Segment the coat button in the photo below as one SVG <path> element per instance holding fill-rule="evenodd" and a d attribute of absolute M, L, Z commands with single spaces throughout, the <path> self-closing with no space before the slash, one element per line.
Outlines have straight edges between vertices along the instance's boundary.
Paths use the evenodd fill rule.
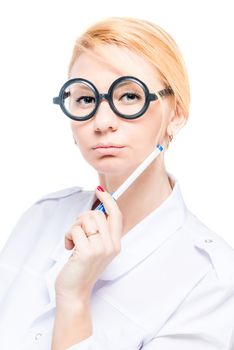
<path fill-rule="evenodd" d="M 37 333 L 35 336 L 35 340 L 39 340 L 39 339 L 42 335 L 42 333 Z"/>
<path fill-rule="evenodd" d="M 212 243 L 214 241 L 211 239 L 205 239 L 204 242 L 207 243 Z"/>

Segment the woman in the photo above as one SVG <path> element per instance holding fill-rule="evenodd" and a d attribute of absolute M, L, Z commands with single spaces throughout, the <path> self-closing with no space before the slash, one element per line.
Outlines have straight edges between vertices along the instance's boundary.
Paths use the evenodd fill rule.
<path fill-rule="evenodd" d="M 77 40 L 69 68 L 68 82 L 61 88 L 60 93 L 54 100 L 71 120 L 71 126 L 75 142 L 85 159 L 98 173 L 100 184 L 95 191 L 86 191 L 79 187 L 69 188 L 46 196 L 35 203 L 21 218 L 1 254 L 1 303 L 0 322 L 2 350 L 21 349 L 84 350 L 117 349 L 174 350 L 233 349 L 232 335 L 234 328 L 234 251 L 223 239 L 208 228 L 188 210 L 183 200 L 177 179 L 166 171 L 163 151 L 116 201 L 111 196 L 155 148 L 158 143 L 165 151 L 173 138 L 186 123 L 189 112 L 189 85 L 185 65 L 176 43 L 163 29 L 146 21 L 127 18 L 110 18 L 93 25 Z M 105 208 L 104 212 L 96 209 L 100 201 Z"/>

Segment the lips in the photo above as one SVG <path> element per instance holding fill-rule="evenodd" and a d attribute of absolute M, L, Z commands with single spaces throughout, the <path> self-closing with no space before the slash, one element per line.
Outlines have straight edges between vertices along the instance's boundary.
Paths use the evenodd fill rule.
<path fill-rule="evenodd" d="M 108 144 L 102 144 L 100 143 L 96 145 L 92 148 L 94 149 L 101 148 L 123 148 L 124 146 L 117 144 L 112 144 L 114 143 Z"/>
<path fill-rule="evenodd" d="M 98 147 L 94 149 L 93 148 L 93 152 L 95 152 L 97 154 L 108 156 L 108 155 L 111 156 L 118 155 L 125 150 L 125 147 Z"/>

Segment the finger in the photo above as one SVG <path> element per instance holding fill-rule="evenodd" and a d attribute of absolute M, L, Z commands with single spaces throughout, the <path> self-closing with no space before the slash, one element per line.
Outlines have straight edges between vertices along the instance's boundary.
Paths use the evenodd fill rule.
<path fill-rule="evenodd" d="M 85 232 L 90 238 L 90 241 L 92 238 L 92 244 L 94 241 L 96 245 L 100 243 L 95 241 L 98 239 L 102 239 L 102 249 L 104 248 L 105 252 L 109 255 L 110 253 L 110 255 L 117 250 L 118 250 L 119 245 L 116 247 L 113 241 L 112 236 L 110 233 L 110 230 L 108 226 L 108 223 L 104 214 L 104 213 L 98 210 L 90 210 L 78 217 L 77 221 L 76 222 L 82 227 Z M 99 232 L 98 234 L 89 236 L 90 233 L 95 232 L 96 232 L 97 229 Z"/>
<path fill-rule="evenodd" d="M 103 239 L 101 238 L 100 233 L 98 233 L 94 235 L 87 236 L 88 233 L 85 232 L 83 228 L 80 225 L 74 224 L 71 229 L 66 236 L 67 240 L 72 240 L 75 247 L 74 251 L 78 251 L 80 255 L 83 254 L 87 256 L 88 255 L 93 252 L 95 255 L 99 255 L 105 252 L 105 247 L 103 243 Z M 99 231 L 98 227 L 96 225 L 95 228 L 93 232 Z"/>
<path fill-rule="evenodd" d="M 111 234 L 110 231 L 109 225 L 105 216 L 105 214 L 100 211 L 96 210 L 98 211 L 93 211 L 94 219 L 96 222 L 96 226 L 99 227 L 100 234 L 103 240 L 103 243 L 105 247 L 106 251 L 110 252 L 114 250 L 112 249 L 115 248 L 115 243 Z"/>
<path fill-rule="evenodd" d="M 102 212 L 93 210 L 87 212 L 77 219 L 78 221 L 84 231 L 88 237 L 89 242 L 92 246 L 93 252 L 94 250 L 97 254 L 103 252 L 104 252 L 108 255 L 112 253 L 114 249 L 114 245 L 111 238 L 109 231 L 107 222 L 105 216 Z M 93 235 L 95 232 L 99 232 Z"/>
<path fill-rule="evenodd" d="M 105 210 L 107 214 L 107 219 L 110 231 L 112 235 L 113 242 L 116 244 L 119 244 L 119 240 L 121 237 L 122 232 L 123 220 L 122 214 L 119 208 L 117 203 L 107 191 L 101 192 L 101 191 L 97 189 L 100 187 L 97 187 L 95 192 L 97 197 L 103 204 L 105 208 Z"/>
<path fill-rule="evenodd" d="M 70 231 L 66 233 L 64 238 L 65 244 L 65 248 L 69 250 L 73 249 L 75 245 L 72 239 L 72 235 L 71 235 Z"/>
<path fill-rule="evenodd" d="M 78 217 L 75 224 L 78 225 L 80 225 L 86 234 L 88 237 L 90 233 L 96 232 L 97 228 L 98 229 L 96 221 L 94 218 L 93 211 L 87 211 L 87 212 Z"/>
<path fill-rule="evenodd" d="M 83 250 L 88 248 L 88 245 L 89 243 L 86 235 L 80 225 L 73 225 L 70 230 L 66 233 L 65 238 L 65 248 L 70 250 L 74 248 L 74 247 L 79 250 Z"/>

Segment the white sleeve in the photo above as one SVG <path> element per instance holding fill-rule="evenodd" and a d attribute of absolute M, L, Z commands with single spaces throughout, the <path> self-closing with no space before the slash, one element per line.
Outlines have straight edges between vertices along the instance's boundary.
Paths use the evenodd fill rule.
<path fill-rule="evenodd" d="M 184 334 L 175 334 L 164 336 L 160 336 L 153 339 L 141 348 L 131 350 L 188 350 L 226 350 L 234 350 L 234 338 L 232 337 L 229 342 L 227 346 L 216 337 L 212 337 L 206 334 Z M 93 335 L 86 339 L 66 349 L 67 350 L 113 350 L 120 350 L 115 348 L 114 344 L 110 345 L 104 344 L 97 341 Z M 234 327 L 233 329 L 233 335 L 234 333 Z"/>
<path fill-rule="evenodd" d="M 30 217 L 34 218 L 35 206 L 33 206 L 23 213 L 14 227 L 5 244 L 3 248 L 0 253 L 0 279 L 1 283 L 0 294 L 0 301 L 2 301 L 10 287 L 20 268 L 23 264 L 26 258 L 29 253 L 30 245 L 35 237 L 33 234 L 30 237 L 31 230 L 29 229 L 30 221 Z"/>
<path fill-rule="evenodd" d="M 107 350 L 109 349 L 105 347 L 105 344 L 101 344 L 96 341 L 94 335 L 91 335 L 91 336 L 85 339 L 77 344 L 74 345 L 66 349 L 67 350 L 101 350 L 105 349 Z"/>
<path fill-rule="evenodd" d="M 176 334 L 159 337 L 155 338 L 148 343 L 144 346 L 143 346 L 142 350 L 183 350 L 223 350 L 234 350 L 234 343 L 229 343 L 229 345 L 225 344 L 216 337 L 212 337 L 206 334 L 184 334 Z M 96 348 L 91 348 L 94 349 Z"/>
<path fill-rule="evenodd" d="M 152 338 L 145 341 L 142 349 L 147 350 L 205 350 L 234 350 L 234 281 L 218 280 L 215 276 L 213 271 L 206 276 L 187 297 L 185 300 L 168 320 L 158 333 L 152 336 Z"/>
<path fill-rule="evenodd" d="M 228 350 L 234 350 L 234 326 L 233 328 L 230 340 Z"/>
<path fill-rule="evenodd" d="M 233 327 L 231 340 L 226 345 L 217 337 L 213 337 L 204 333 L 205 334 L 181 334 L 173 334 L 165 336 L 160 336 L 153 339 L 141 348 L 131 350 L 188 350 L 234 350 L 234 327 Z M 104 344 L 97 341 L 93 335 L 79 343 L 72 346 L 65 350 L 113 350 L 120 350 L 115 348 L 114 344 L 110 345 Z"/>
<path fill-rule="evenodd" d="M 147 336 L 143 339 L 140 347 L 131 350 L 221 350 L 234 350 L 234 281 L 218 279 L 214 270 L 211 270 L 196 286 L 188 295 L 158 332 Z M 110 343 L 110 339 L 100 338 L 94 332 L 90 337 L 71 347 L 65 350 L 122 350 L 114 344 Z"/>

